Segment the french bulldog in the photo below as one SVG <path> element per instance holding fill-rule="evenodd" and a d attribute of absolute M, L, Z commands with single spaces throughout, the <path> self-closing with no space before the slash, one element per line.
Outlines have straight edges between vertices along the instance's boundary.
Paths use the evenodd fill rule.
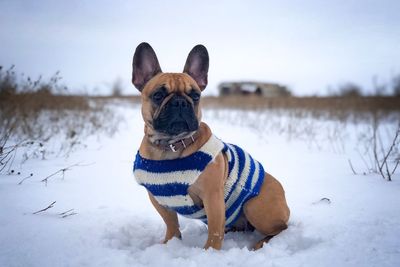
<path fill-rule="evenodd" d="M 142 114 L 144 122 L 144 135 L 134 162 L 134 175 L 138 183 L 146 188 L 151 202 L 166 224 L 165 243 L 174 237 L 181 238 L 177 214 L 202 221 L 208 225 L 208 236 L 204 248 L 221 249 L 225 233 L 229 231 L 246 230 L 256 230 L 266 236 L 254 244 L 254 249 L 259 249 L 274 236 L 286 229 L 290 213 L 283 188 L 279 181 L 265 171 L 262 165 L 244 150 L 235 145 L 225 143 L 215 136 L 208 125 L 201 121 L 202 115 L 200 106 L 202 91 L 206 88 L 208 81 L 209 55 L 207 49 L 202 45 L 195 46 L 189 53 L 182 73 L 163 73 L 154 50 L 148 43 L 141 43 L 135 50 L 133 60 L 132 83 L 141 92 Z"/>

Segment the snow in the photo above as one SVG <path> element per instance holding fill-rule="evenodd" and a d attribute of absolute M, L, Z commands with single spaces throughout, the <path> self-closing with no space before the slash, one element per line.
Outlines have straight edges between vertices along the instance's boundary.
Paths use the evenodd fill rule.
<path fill-rule="evenodd" d="M 263 164 L 266 170 L 280 180 L 284 187 L 291 213 L 288 229 L 273 239 L 259 251 L 248 250 L 252 244 L 262 236 L 258 233 L 227 233 L 221 252 L 202 249 L 207 237 L 207 228 L 201 222 L 180 217 L 183 240 L 174 239 L 165 245 L 161 244 L 164 234 L 164 223 L 151 205 L 144 188 L 137 185 L 132 174 L 132 162 L 142 137 L 142 120 L 139 106 L 120 108 L 126 121 L 112 138 L 106 136 L 88 138 L 87 147 L 71 153 L 68 158 L 51 157 L 46 160 L 32 159 L 14 168 L 22 174 L 0 175 L 0 266 L 186 266 L 389 266 L 400 266 L 400 174 L 395 174 L 392 182 L 384 181 L 378 174 L 354 175 L 348 164 L 349 157 L 360 174 L 364 166 L 354 150 L 358 136 L 353 132 L 364 125 L 339 125 L 342 141 L 331 142 L 321 137 L 320 133 L 337 125 L 331 121 L 316 122 L 317 134 L 313 142 L 301 137 L 295 138 L 276 130 L 283 120 L 257 112 L 229 111 L 204 111 L 203 120 L 209 124 L 216 135 L 226 141 L 242 146 Z M 64 179 L 61 174 L 50 177 L 47 186 L 40 180 L 60 169 L 77 163 L 81 164 L 65 172 Z M 290 123 L 303 128 L 309 120 L 299 119 Z M 55 200 L 54 208 L 34 215 L 32 213 L 46 207 Z M 58 214 L 71 209 L 78 214 L 63 218 Z M 19 181 L 31 173 L 35 174 L 18 186 Z M 265 118 L 259 121 L 257 115 Z"/>

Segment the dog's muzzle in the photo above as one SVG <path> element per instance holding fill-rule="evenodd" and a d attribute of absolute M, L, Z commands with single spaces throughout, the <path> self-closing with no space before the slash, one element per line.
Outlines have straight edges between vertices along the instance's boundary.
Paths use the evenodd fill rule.
<path fill-rule="evenodd" d="M 170 135 L 177 135 L 186 132 L 190 132 L 198 130 L 198 121 L 195 115 L 193 106 L 186 98 L 180 95 L 175 95 L 165 104 L 158 117 L 153 121 L 153 125 L 155 130 Z"/>

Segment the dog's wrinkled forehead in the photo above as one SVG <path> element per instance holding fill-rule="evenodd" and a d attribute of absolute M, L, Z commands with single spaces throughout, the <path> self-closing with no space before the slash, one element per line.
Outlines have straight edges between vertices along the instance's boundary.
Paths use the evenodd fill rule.
<path fill-rule="evenodd" d="M 161 87 L 167 88 L 168 93 L 190 93 L 193 89 L 199 92 L 201 92 L 199 87 L 192 77 L 185 73 L 160 73 L 154 77 L 148 82 L 144 88 L 142 93 L 149 95 L 156 90 Z"/>

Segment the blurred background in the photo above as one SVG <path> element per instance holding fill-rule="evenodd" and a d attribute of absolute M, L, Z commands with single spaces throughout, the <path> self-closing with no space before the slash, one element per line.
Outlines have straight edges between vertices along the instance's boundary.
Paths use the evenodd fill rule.
<path fill-rule="evenodd" d="M 0 0 L 0 211 L 0 266 L 163 266 L 168 261 L 174 266 L 233 266 L 320 266 L 323 261 L 325 266 L 400 266 L 399 234 L 400 230 L 400 31 L 400 0 L 270 1 L 238 0 L 202 1 L 43 0 L 39 1 Z M 183 220 L 183 241 L 175 240 L 168 246 L 158 246 L 164 226 L 149 202 L 145 190 L 133 181 L 132 163 L 143 136 L 143 122 L 139 92 L 131 84 L 132 56 L 141 41 L 152 44 L 164 72 L 181 72 L 189 51 L 197 44 L 205 44 L 210 56 L 209 83 L 201 99 L 203 120 L 220 139 L 244 148 L 284 185 L 291 211 L 290 228 L 272 241 L 261 254 L 246 250 L 259 237 L 240 233 L 227 233 L 224 251 L 220 253 L 204 253 L 201 249 L 207 237 L 206 226 Z"/>
<path fill-rule="evenodd" d="M 356 153 L 364 173 L 375 173 L 390 181 L 400 162 L 400 32 L 399 1 L 242 1 L 49 1 L 0 1 L 0 129 L 0 173 L 10 171 L 19 150 L 24 161 L 33 158 L 47 158 L 48 154 L 68 155 L 77 148 L 86 146 L 86 137 L 112 135 L 119 132 L 121 121 L 133 121 L 125 115 L 140 105 L 139 93 L 131 84 L 132 57 L 137 45 L 144 41 L 153 45 L 164 72 L 181 72 L 187 56 L 192 47 L 200 43 L 207 47 L 210 55 L 209 83 L 201 99 L 206 111 L 204 120 L 243 125 L 248 130 L 257 132 L 262 139 L 274 134 L 291 139 L 299 140 L 319 149 L 331 149 L 335 153 L 345 153 L 345 147 L 357 147 Z M 346 144 L 349 135 L 354 137 L 353 143 Z M 135 131 L 135 135 L 142 136 L 142 131 Z M 357 128 L 361 124 L 367 128 Z"/>
<path fill-rule="evenodd" d="M 376 94 L 376 86 L 389 85 L 400 72 L 400 2 L 395 0 L 375 1 L 366 0 L 308 1 L 209 1 L 105 1 L 77 1 L 19 1 L 0 0 L 0 63 L 5 69 L 15 64 L 15 71 L 36 78 L 41 75 L 47 79 L 59 70 L 63 83 L 74 93 L 86 93 L 91 95 L 108 94 L 113 86 L 117 85 L 123 94 L 138 94 L 130 83 L 132 55 L 139 42 L 148 41 L 156 51 L 163 71 L 172 72 L 181 72 L 187 55 L 194 45 L 201 43 L 209 49 L 210 59 L 209 85 L 204 94 L 219 95 L 218 86 L 221 82 L 242 81 L 253 81 L 284 85 L 295 95 L 300 96 L 336 94 L 343 87 L 356 87 L 365 95 Z M 392 94 L 389 87 L 380 94 Z"/>

